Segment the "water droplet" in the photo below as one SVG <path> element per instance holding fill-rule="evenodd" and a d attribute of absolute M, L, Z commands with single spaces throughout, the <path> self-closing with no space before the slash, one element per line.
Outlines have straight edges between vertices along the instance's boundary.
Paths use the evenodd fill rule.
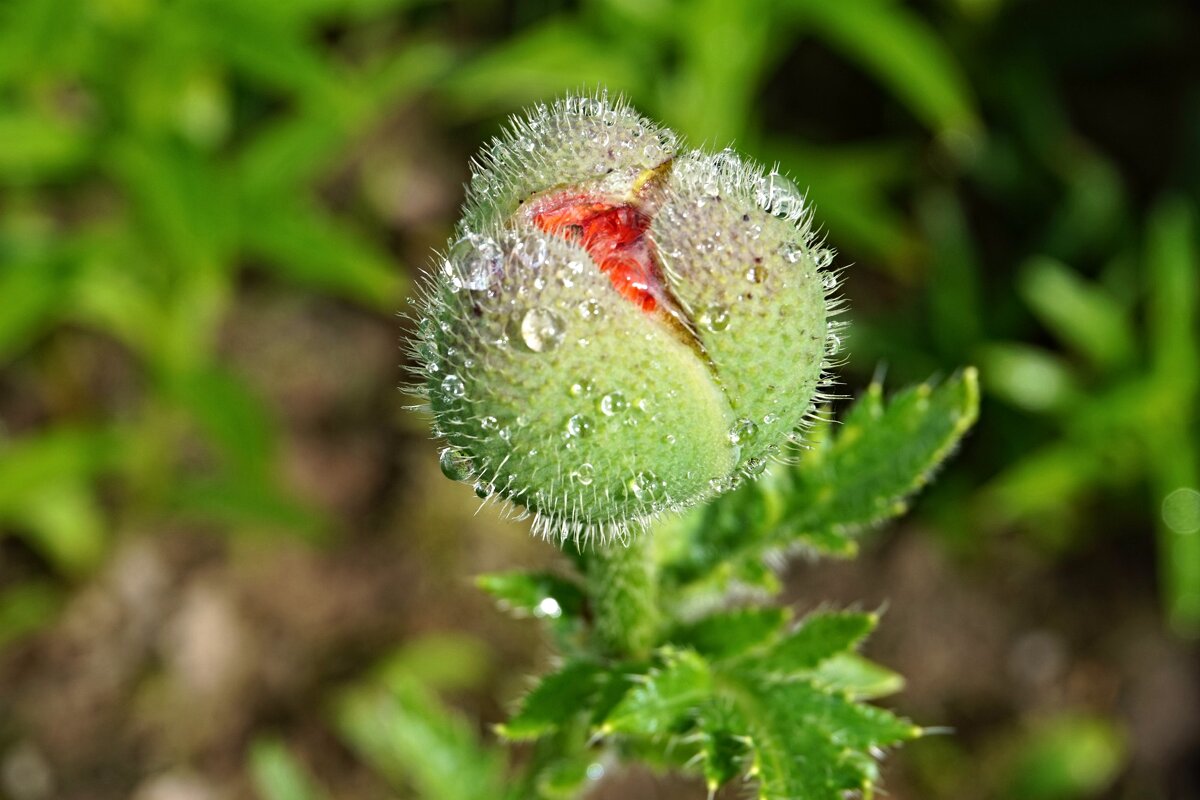
<path fill-rule="evenodd" d="M 565 428 L 565 435 L 568 437 L 577 437 L 582 438 L 590 435 L 593 431 L 593 424 L 590 418 L 581 414 L 575 414 L 568 419 Z"/>
<path fill-rule="evenodd" d="M 743 418 L 738 420 L 728 434 L 729 441 L 735 445 L 741 445 L 751 440 L 756 436 L 758 429 L 754 422 L 747 418 Z"/>
<path fill-rule="evenodd" d="M 486 430 L 495 430 L 498 426 L 498 419 L 494 416 L 485 416 L 480 419 L 480 427 Z"/>
<path fill-rule="evenodd" d="M 662 440 L 666 445 L 672 445 L 676 443 L 677 439 L 673 434 L 667 434 L 663 435 Z"/>
<path fill-rule="evenodd" d="M 818 269 L 825 269 L 831 265 L 834 257 L 834 253 L 832 249 L 826 248 L 820 248 L 814 251 L 813 256 L 814 262 Z"/>
<path fill-rule="evenodd" d="M 746 472 L 751 475 L 760 475 L 765 469 L 768 461 L 764 458 L 758 457 L 752 457 L 746 461 L 745 466 Z"/>
<path fill-rule="evenodd" d="M 729 309 L 725 306 L 720 304 L 712 304 L 701 309 L 698 317 L 698 321 L 701 326 L 706 329 L 713 332 L 720 332 L 726 330 L 729 326 L 731 317 Z"/>
<path fill-rule="evenodd" d="M 836 288 L 838 281 L 836 274 L 826 274 L 823 279 L 823 287 L 827 290 L 832 290 Z"/>
<path fill-rule="evenodd" d="M 720 494 L 726 491 L 730 488 L 730 480 L 723 478 L 713 478 L 708 481 L 709 490 L 717 494 Z"/>
<path fill-rule="evenodd" d="M 599 400 L 598 405 L 599 410 L 606 416 L 612 416 L 623 413 L 629 408 L 629 403 L 620 391 L 607 393 Z"/>
<path fill-rule="evenodd" d="M 747 268 L 744 274 L 745 279 L 751 283 L 760 284 L 765 281 L 767 273 L 766 269 L 760 265 L 754 265 Z"/>
<path fill-rule="evenodd" d="M 439 465 L 444 475 L 451 480 L 458 481 L 464 480 L 470 474 L 471 464 L 468 458 L 459 451 L 451 447 L 444 447 L 439 454 Z"/>
<path fill-rule="evenodd" d="M 602 316 L 604 309 L 598 299 L 590 298 L 580 302 L 578 306 L 578 312 L 583 319 L 596 319 Z"/>
<path fill-rule="evenodd" d="M 474 291 L 487 290 L 494 275 L 499 274 L 502 255 L 499 245 L 490 238 L 471 234 L 457 241 L 450 249 L 445 265 L 445 270 L 452 286 L 456 291 L 463 288 Z"/>
<path fill-rule="evenodd" d="M 775 423 L 778 419 L 777 415 L 767 413 L 762 419 L 763 425 L 770 425 Z"/>
<path fill-rule="evenodd" d="M 548 255 L 548 245 L 545 239 L 539 238 L 522 241 L 519 252 L 519 256 L 522 261 L 530 267 L 537 268 L 546 262 Z"/>
<path fill-rule="evenodd" d="M 476 496 L 482 499 L 487 499 L 493 495 L 495 491 L 494 485 L 488 482 L 483 481 L 479 481 L 475 483 L 473 488 Z"/>
<path fill-rule="evenodd" d="M 573 397 L 581 397 L 589 395 L 594 389 L 594 385 L 592 381 L 588 379 L 580 379 L 572 384 L 568 390 L 569 394 Z"/>
<path fill-rule="evenodd" d="M 537 353 L 550 351 L 559 346 L 565 336 L 566 326 L 562 319 L 554 312 L 548 309 L 537 307 L 522 313 L 518 312 L 512 320 L 517 324 L 516 337 L 529 351 Z"/>
<path fill-rule="evenodd" d="M 782 252 L 785 260 L 791 263 L 797 263 L 803 256 L 803 249 L 799 244 L 793 243 L 788 243 L 784 245 Z"/>
<path fill-rule="evenodd" d="M 665 487 L 662 482 L 653 471 L 639 471 L 628 484 L 629 491 L 639 500 L 650 501 L 657 499 Z"/>
<path fill-rule="evenodd" d="M 465 385 L 461 378 L 453 374 L 449 374 L 441 381 L 441 390 L 447 396 L 453 398 L 462 398 L 465 394 Z"/>
<path fill-rule="evenodd" d="M 594 479 L 595 470 L 591 463 L 584 463 L 571 473 L 571 477 L 574 481 L 583 486 L 591 485 Z"/>

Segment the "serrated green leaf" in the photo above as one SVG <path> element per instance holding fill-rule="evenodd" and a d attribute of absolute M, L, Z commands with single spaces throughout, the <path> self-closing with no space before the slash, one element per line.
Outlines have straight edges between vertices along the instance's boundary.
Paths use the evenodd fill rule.
<path fill-rule="evenodd" d="M 582 613 L 584 601 L 583 591 L 576 583 L 548 572 L 511 572 L 482 575 L 476 579 L 476 585 L 494 597 L 501 609 L 516 616 L 555 619 L 562 617 L 577 618 Z"/>
<path fill-rule="evenodd" d="M 719 612 L 678 628 L 668 637 L 672 644 L 693 649 L 704 656 L 716 659 L 722 659 L 735 656 L 770 639 L 781 629 L 788 619 L 787 610 L 777 607 L 764 607 Z"/>
<path fill-rule="evenodd" d="M 854 653 L 840 653 L 824 661 L 811 672 L 812 680 L 821 687 L 831 691 L 844 693 L 857 700 L 863 700 L 883 697 L 900 691 L 904 685 L 904 678 L 899 674 Z"/>
<path fill-rule="evenodd" d="M 920 735 L 920 729 L 884 710 L 854 702 L 843 696 L 827 692 L 809 682 L 799 681 L 790 683 L 745 682 L 740 696 L 753 747 L 755 768 L 760 781 L 759 797 L 765 800 L 801 798 L 808 800 L 841 800 L 845 791 L 869 791 L 877 779 L 877 770 L 871 753 L 875 749 L 913 739 Z"/>
<path fill-rule="evenodd" d="M 851 536 L 904 512 L 909 497 L 925 485 L 977 418 L 979 398 L 977 371 L 969 367 L 935 387 L 925 384 L 902 391 L 885 404 L 881 386 L 875 385 L 849 410 L 837 428 L 821 426 L 813 433 L 814 445 L 795 467 L 773 469 L 766 475 L 716 499 L 697 512 L 664 562 L 664 571 L 671 582 L 684 585 L 722 582 L 723 575 L 738 579 L 769 553 L 803 545 L 823 553 L 849 555 L 856 551 Z"/>
<path fill-rule="evenodd" d="M 500 796 L 503 765 L 498 753 L 484 747 L 468 724 L 415 682 L 397 682 L 387 689 L 373 686 L 360 687 L 347 692 L 335 706 L 336 724 L 349 745 L 396 789 L 412 786 L 426 800 L 471 800 Z"/>
<path fill-rule="evenodd" d="M 697 731 L 705 781 L 710 793 L 746 770 L 749 753 L 749 743 L 746 733 L 748 727 L 741 713 L 732 702 L 715 702 L 703 708 L 698 718 Z"/>
<path fill-rule="evenodd" d="M 522 700 L 518 711 L 505 723 L 498 728 L 499 732 L 508 739 L 517 740 L 533 739 L 553 731 L 584 710 L 590 709 L 593 701 L 601 689 L 601 679 L 606 671 L 597 664 L 587 661 L 574 661 L 566 664 L 560 669 L 541 678 L 537 684 Z"/>
<path fill-rule="evenodd" d="M 826 660 L 853 648 L 872 631 L 877 623 L 877 615 L 852 612 L 821 612 L 807 616 L 795 630 L 762 652 L 749 654 L 742 662 L 745 667 L 760 675 L 785 678 L 804 674 L 818 667 Z"/>
<path fill-rule="evenodd" d="M 322 800 L 329 795 L 319 788 L 303 767 L 282 742 L 275 739 L 258 739 L 252 747 L 250 754 L 250 772 L 258 794 L 262 800 Z"/>
<path fill-rule="evenodd" d="M 709 666 L 700 655 L 693 651 L 668 649 L 662 653 L 663 664 L 636 678 L 633 686 L 607 717 L 600 729 L 604 732 L 653 737 L 668 734 L 684 715 L 710 700 L 713 692 L 713 676 Z"/>
<path fill-rule="evenodd" d="M 882 389 L 877 385 L 846 415 L 831 445 L 815 460 L 785 474 L 793 480 L 784 498 L 786 505 L 780 524 L 767 539 L 782 546 L 795 536 L 819 530 L 850 534 L 880 523 L 905 511 L 908 498 L 925 485 L 977 418 L 979 398 L 977 371 L 970 367 L 935 387 L 926 383 L 897 393 L 886 406 L 882 402 Z"/>

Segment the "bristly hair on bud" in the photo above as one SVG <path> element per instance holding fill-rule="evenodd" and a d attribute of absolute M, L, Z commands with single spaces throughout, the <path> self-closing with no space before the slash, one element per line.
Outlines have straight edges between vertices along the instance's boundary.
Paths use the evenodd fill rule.
<path fill-rule="evenodd" d="M 745 160 L 733 151 L 685 150 L 681 138 L 601 91 L 541 105 L 517 119 L 474 160 L 463 215 L 447 248 L 421 278 L 411 350 L 414 392 L 432 414 L 435 435 L 445 441 L 440 460 L 446 476 L 473 484 L 478 495 L 534 517 L 533 531 L 544 537 L 586 543 L 628 540 L 656 518 L 708 500 L 759 474 L 787 443 L 799 441 L 831 382 L 830 368 L 841 342 L 834 252 L 817 240 L 806 199 L 786 177 Z"/>

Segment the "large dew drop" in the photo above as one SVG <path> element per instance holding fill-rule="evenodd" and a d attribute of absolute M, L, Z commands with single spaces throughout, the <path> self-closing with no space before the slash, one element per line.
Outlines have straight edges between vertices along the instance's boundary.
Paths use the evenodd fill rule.
<path fill-rule="evenodd" d="M 488 289 L 493 277 L 498 272 L 502 255 L 499 245 L 490 238 L 471 235 L 458 240 L 451 248 L 446 264 L 447 271 L 452 285 L 457 289 L 467 289 L 473 291 L 482 291 Z"/>
<path fill-rule="evenodd" d="M 470 473 L 471 469 L 470 461 L 459 451 L 451 447 L 446 447 L 441 450 L 439 457 L 439 465 L 444 475 L 451 480 L 458 481 L 466 479 Z"/>
<path fill-rule="evenodd" d="M 529 351 L 537 353 L 546 352 L 557 348 L 565 337 L 566 325 L 560 316 L 548 309 L 537 307 L 524 312 L 519 318 L 518 332 L 520 340 Z"/>
<path fill-rule="evenodd" d="M 465 394 L 465 385 L 462 379 L 455 375 L 452 374 L 445 376 L 441 383 L 441 389 L 446 396 L 452 398 L 462 398 Z"/>

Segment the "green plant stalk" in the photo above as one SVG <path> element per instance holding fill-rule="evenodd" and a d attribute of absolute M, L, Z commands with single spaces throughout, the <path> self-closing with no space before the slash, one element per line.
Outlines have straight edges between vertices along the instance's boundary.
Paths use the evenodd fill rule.
<path fill-rule="evenodd" d="M 661 612 L 658 600 L 658 568 L 651 544 L 652 533 L 631 536 L 627 544 L 616 542 L 598 546 L 586 556 L 585 567 L 588 592 L 592 607 L 595 648 L 605 655 L 638 659 L 647 656 L 657 640 L 661 624 Z"/>

